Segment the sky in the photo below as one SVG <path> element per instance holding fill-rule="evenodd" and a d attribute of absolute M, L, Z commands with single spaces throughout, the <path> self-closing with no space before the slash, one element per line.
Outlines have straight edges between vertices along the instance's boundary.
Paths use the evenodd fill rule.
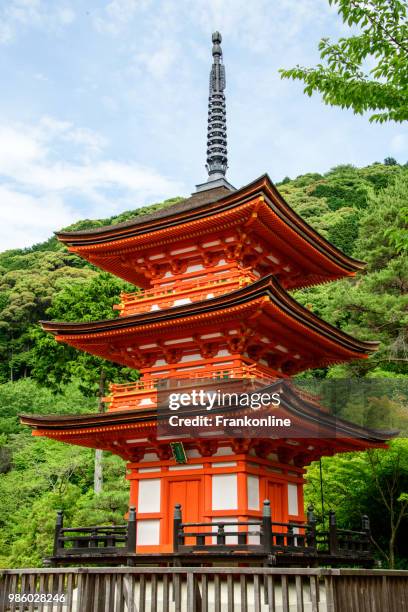
<path fill-rule="evenodd" d="M 49 238 L 52 232 L 83 218 L 103 218 L 176 196 L 188 196 L 206 177 L 205 165 L 208 79 L 211 62 L 211 33 L 215 30 L 222 32 L 226 82 L 229 164 L 227 179 L 237 188 L 268 172 L 274 182 L 308 172 L 325 172 L 335 165 L 346 163 L 362 166 L 392 156 L 404 164 L 408 159 L 408 131 L 399 124 L 372 125 L 365 116 L 324 105 L 319 95 L 307 97 L 300 82 L 281 80 L 277 70 L 298 65 L 314 66 L 319 60 L 317 45 L 321 37 L 337 38 L 349 32 L 328 0 L 86 0 L 0 0 L 0 250 L 28 247 Z"/>

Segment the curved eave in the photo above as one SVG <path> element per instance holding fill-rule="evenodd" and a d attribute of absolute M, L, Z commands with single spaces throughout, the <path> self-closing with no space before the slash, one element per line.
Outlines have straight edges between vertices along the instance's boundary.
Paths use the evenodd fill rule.
<path fill-rule="evenodd" d="M 99 334 L 117 332 L 118 334 L 129 333 L 143 326 L 154 326 L 168 322 L 172 324 L 183 319 L 206 315 L 213 316 L 217 313 L 232 308 L 266 298 L 285 316 L 301 325 L 303 329 L 315 332 L 319 336 L 352 353 L 357 357 L 363 357 L 375 351 L 380 346 L 378 342 L 357 340 L 321 319 L 311 312 L 300 305 L 285 291 L 274 277 L 270 275 L 243 288 L 218 297 L 172 308 L 111 319 L 81 323 L 40 321 L 43 329 L 52 333 L 62 340 L 74 337 L 88 339 L 97 338 Z"/>
<path fill-rule="evenodd" d="M 227 195 L 220 196 L 211 202 L 194 204 L 194 196 L 190 205 L 181 210 L 181 203 L 149 215 L 138 217 L 131 221 L 120 224 L 83 231 L 65 232 L 56 233 L 59 240 L 72 248 L 80 255 L 86 257 L 86 247 L 92 247 L 94 255 L 98 244 L 103 248 L 108 243 L 114 243 L 130 238 L 170 228 L 174 228 L 183 223 L 210 217 L 215 214 L 236 207 L 257 196 L 263 196 L 265 201 L 278 218 L 289 228 L 299 235 L 324 257 L 343 270 L 343 275 L 350 275 L 364 268 L 366 263 L 350 257 L 345 254 L 319 234 L 290 207 L 266 173 L 249 184 Z"/>
<path fill-rule="evenodd" d="M 31 415 L 20 415 L 21 423 L 29 426 L 36 430 L 36 435 L 43 435 L 67 437 L 94 434 L 124 430 L 139 426 L 157 425 L 157 413 L 155 409 L 146 409 L 144 410 L 131 410 L 119 412 L 55 416 Z M 345 420 L 333 416 L 323 410 L 319 410 L 316 405 L 299 398 L 295 390 L 285 385 L 285 392 L 283 404 L 288 414 L 302 420 L 302 422 L 309 425 L 311 433 L 318 431 L 324 432 L 323 440 L 331 436 L 338 439 L 353 439 L 362 440 L 372 445 L 383 445 L 398 434 L 397 430 L 383 431 L 366 428 Z M 280 386 L 280 382 L 264 387 L 261 392 L 271 392 Z M 222 412 L 234 413 L 240 407 L 230 407 Z"/>

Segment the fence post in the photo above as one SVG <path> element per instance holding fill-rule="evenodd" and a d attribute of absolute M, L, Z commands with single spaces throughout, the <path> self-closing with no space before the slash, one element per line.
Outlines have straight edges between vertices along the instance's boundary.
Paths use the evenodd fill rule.
<path fill-rule="evenodd" d="M 181 504 L 176 504 L 174 508 L 173 529 L 173 552 L 178 552 L 180 540 L 180 532 L 182 528 L 182 509 Z"/>
<path fill-rule="evenodd" d="M 316 519 L 314 513 L 314 509 L 312 505 L 309 505 L 307 512 L 307 523 L 308 527 L 306 535 L 307 546 L 315 548 L 316 546 Z"/>
<path fill-rule="evenodd" d="M 338 545 L 337 538 L 336 515 L 334 511 L 329 511 L 329 552 L 331 556 L 337 554 L 337 547 Z"/>
<path fill-rule="evenodd" d="M 127 536 L 127 552 L 136 552 L 136 514 L 135 507 L 131 506 L 129 509 L 128 519 Z"/>
<path fill-rule="evenodd" d="M 59 540 L 61 531 L 63 527 L 63 510 L 58 510 L 57 515 L 55 527 L 54 542 L 53 555 L 56 556 L 58 555 L 58 550 L 60 547 L 59 543 L 60 544 Z M 61 545 L 62 549 L 64 547 L 64 543 L 62 541 Z"/>
<path fill-rule="evenodd" d="M 264 552 L 268 554 L 272 552 L 272 548 L 273 544 L 272 539 L 272 520 L 270 502 L 269 500 L 264 500 L 263 504 L 262 521 L 262 541 Z"/>
<path fill-rule="evenodd" d="M 226 542 L 226 538 L 225 534 L 224 525 L 225 524 L 222 523 L 218 524 L 217 539 L 217 545 L 225 546 Z"/>

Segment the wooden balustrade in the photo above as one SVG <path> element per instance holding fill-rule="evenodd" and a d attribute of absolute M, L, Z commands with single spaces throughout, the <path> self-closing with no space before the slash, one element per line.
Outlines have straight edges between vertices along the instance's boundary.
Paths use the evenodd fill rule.
<path fill-rule="evenodd" d="M 306 553 L 310 555 L 317 555 L 315 540 L 315 521 L 313 513 L 309 511 L 307 523 L 297 522 L 276 522 L 272 520 L 270 504 L 269 500 L 265 500 L 263 506 L 262 519 L 252 519 L 245 521 L 217 521 L 198 523 L 182 523 L 182 506 L 176 505 L 174 511 L 174 522 L 173 526 L 174 542 L 173 547 L 175 552 L 184 553 L 198 551 L 216 551 L 230 553 L 236 551 L 258 552 L 267 555 L 283 553 Z M 256 539 L 256 543 L 250 543 L 250 539 Z"/>
<path fill-rule="evenodd" d="M 147 610 L 158 612 L 209 612 L 234 611 L 307 612 L 394 612 L 408 609 L 408 572 L 403 570 L 379 570 L 303 568 L 221 567 L 102 567 L 54 569 L 43 568 L 15 569 L 0 569 L 0 611 L 5 612 L 23 612 L 27 610 L 42 612 L 139 612 Z"/>
<path fill-rule="evenodd" d="M 237 551 L 260 552 L 266 555 L 289 553 L 299 553 L 309 556 L 332 558 L 352 558 L 358 560 L 372 559 L 372 553 L 369 520 L 365 514 L 362 518 L 362 531 L 337 529 L 335 512 L 330 512 L 329 523 L 329 531 L 317 531 L 313 509 L 309 508 L 307 514 L 307 522 L 277 522 L 272 520 L 270 502 L 266 499 L 263 505 L 262 520 L 253 519 L 243 522 L 215 521 L 204 523 L 183 523 L 181 506 L 176 505 L 174 512 L 174 523 L 173 528 L 175 552 L 214 551 L 232 552 Z M 257 539 L 257 543 L 249 543 L 249 539 Z"/>
<path fill-rule="evenodd" d="M 111 403 L 111 408 L 119 409 L 121 405 L 129 406 L 132 402 L 136 402 L 143 396 L 155 398 L 155 392 L 159 389 L 175 389 L 175 387 L 188 387 L 194 381 L 203 381 L 203 385 L 210 384 L 215 381 L 222 381 L 247 379 L 255 381 L 262 381 L 266 384 L 271 383 L 271 376 L 260 370 L 254 365 L 244 365 L 240 367 L 230 367 L 215 369 L 212 366 L 205 370 L 187 372 L 173 376 L 172 378 L 143 378 L 131 383 L 112 383 L 109 387 L 110 394 L 104 398 L 104 402 Z"/>
<path fill-rule="evenodd" d="M 171 307 L 178 298 L 190 298 L 192 302 L 198 301 L 206 298 L 206 292 L 214 293 L 214 297 L 245 286 L 257 279 L 250 271 L 236 271 L 222 274 L 215 276 L 211 279 L 206 278 L 201 280 L 185 280 L 179 283 L 166 286 L 159 286 L 144 290 L 128 293 L 121 293 L 120 298 L 120 303 L 113 306 L 113 310 L 118 310 L 122 316 L 147 311 L 152 304 L 156 304 L 162 309 Z"/>
<path fill-rule="evenodd" d="M 136 515 L 134 507 L 130 507 L 127 524 L 121 525 L 114 525 L 83 527 L 64 528 L 63 521 L 63 512 L 58 510 L 55 528 L 53 554 L 55 558 L 61 558 L 68 556 L 76 555 L 80 556 L 101 555 L 110 555 L 130 553 L 134 553 L 136 549 Z"/>
<path fill-rule="evenodd" d="M 371 538 L 368 517 L 363 516 L 361 532 L 336 528 L 335 513 L 330 513 L 329 531 L 318 530 L 312 508 L 308 509 L 306 522 L 295 521 L 285 522 L 273 521 L 269 500 L 264 500 L 262 517 L 239 521 L 225 520 L 196 523 L 184 523 L 182 519 L 182 509 L 179 504 L 175 505 L 173 523 L 173 551 L 168 556 L 167 562 L 173 562 L 184 557 L 191 559 L 203 553 L 231 559 L 251 555 L 266 564 L 275 565 L 282 556 L 290 565 L 291 561 L 308 564 L 320 562 L 325 564 L 354 563 L 368 565 L 372 562 Z M 53 556 L 50 563 L 78 562 L 84 559 L 90 562 L 127 563 L 131 565 L 137 563 L 139 557 L 136 547 L 136 516 L 135 509 L 130 507 L 127 524 L 84 527 L 65 528 L 63 524 L 63 512 L 58 510 L 55 529 Z"/>

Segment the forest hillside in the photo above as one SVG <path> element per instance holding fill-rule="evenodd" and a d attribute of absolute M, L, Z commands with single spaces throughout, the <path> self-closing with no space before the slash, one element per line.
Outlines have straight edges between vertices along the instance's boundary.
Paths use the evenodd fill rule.
<path fill-rule="evenodd" d="M 56 509 L 64 508 L 67 525 L 123 522 L 128 497 L 124 462 L 117 457 L 103 454 L 103 491 L 96 495 L 93 489 L 94 451 L 33 437 L 29 429 L 19 426 L 19 413 L 78 413 L 98 410 L 98 398 L 108 382 L 134 380 L 137 373 L 57 344 L 51 336 L 44 334 L 37 323 L 42 319 L 77 321 L 116 316 L 111 306 L 119 301 L 120 290 L 135 290 L 132 286 L 95 268 L 69 252 L 53 237 L 28 249 L 8 250 L 0 255 L 0 567 L 39 566 L 51 549 Z M 369 359 L 314 372 L 321 379 L 340 377 L 377 378 L 394 381 L 392 397 L 384 397 L 383 403 L 390 402 L 405 414 L 407 410 L 408 350 L 408 260 L 406 230 L 408 218 L 408 168 L 390 159 L 360 169 L 349 165 L 339 166 L 324 174 L 312 173 L 278 182 L 278 188 L 291 206 L 322 235 L 346 253 L 367 262 L 366 271 L 355 278 L 295 292 L 295 297 L 319 316 L 360 339 L 381 341 L 379 350 Z M 337 509 L 339 524 L 358 529 L 361 512 L 369 514 L 378 535 L 376 543 L 378 557 L 384 565 L 392 565 L 395 552 L 397 565 L 408 567 L 408 519 L 408 440 L 400 438 L 391 444 L 391 450 L 326 458 L 323 463 L 324 512 Z M 181 198 L 176 198 L 150 206 L 125 212 L 116 217 L 96 220 L 83 220 L 66 229 L 81 229 L 116 223 L 172 204 Z M 321 514 L 321 487 L 318 464 L 308 469 L 307 503 L 314 503 L 317 515 Z M 395 527 L 398 537 L 390 546 Z"/>

